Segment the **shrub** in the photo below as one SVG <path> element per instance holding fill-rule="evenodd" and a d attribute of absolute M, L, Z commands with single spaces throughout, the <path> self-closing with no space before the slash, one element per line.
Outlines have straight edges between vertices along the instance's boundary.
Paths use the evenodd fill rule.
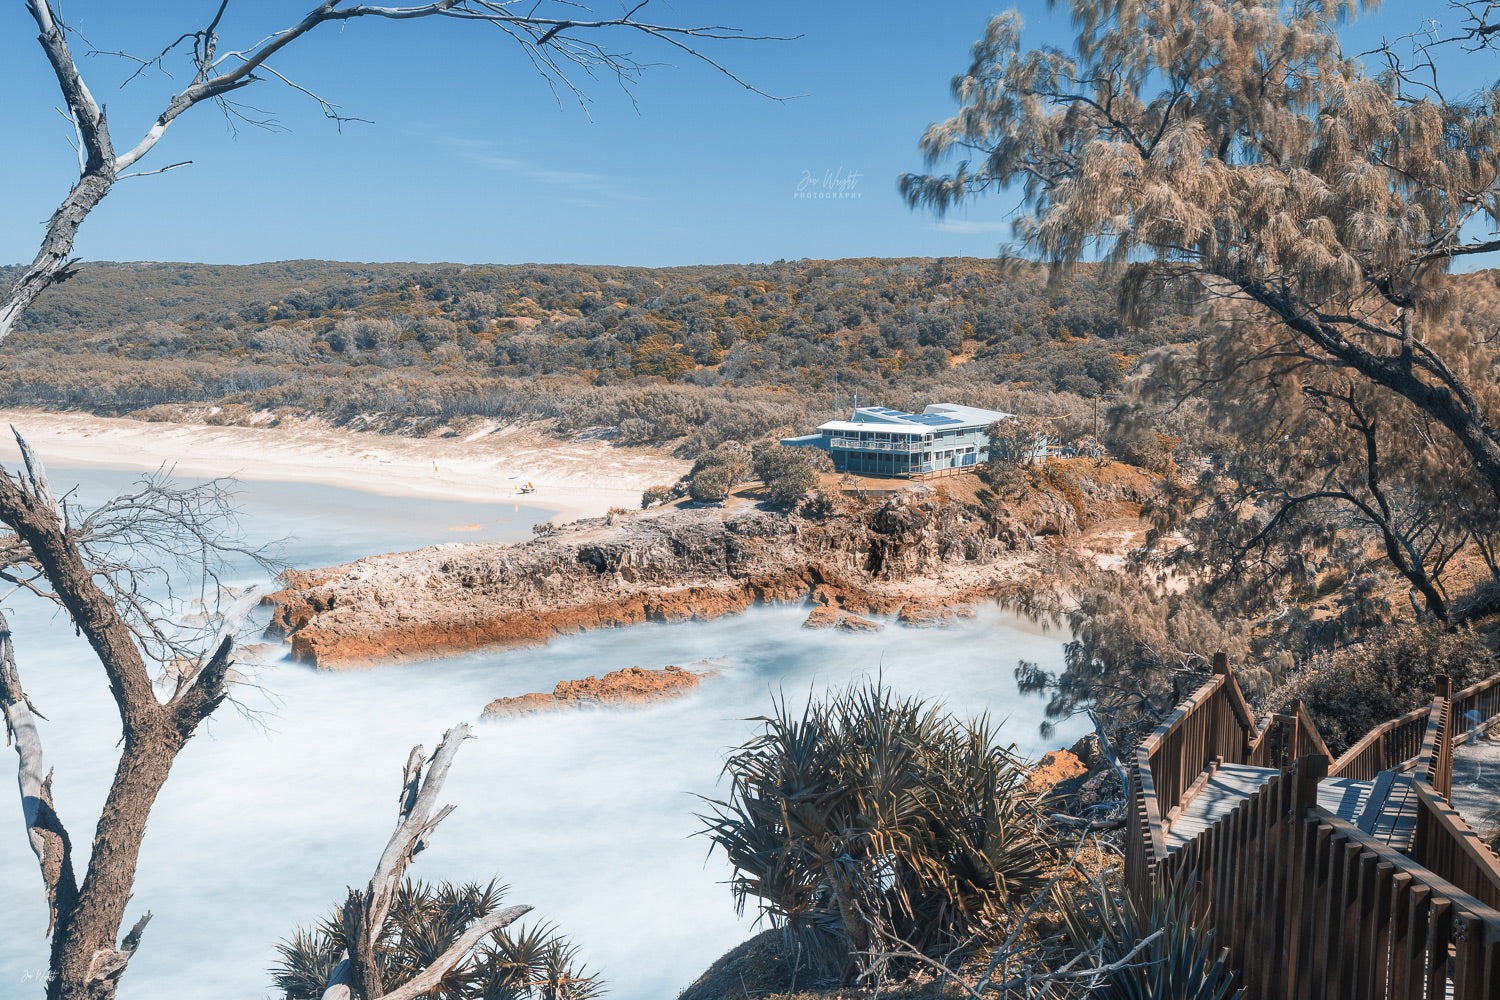
<path fill-rule="evenodd" d="M 753 466 L 754 476 L 763 483 L 765 500 L 776 506 L 789 507 L 799 504 L 818 483 L 818 471 L 832 471 L 832 462 L 822 450 L 814 448 L 797 448 L 776 444 L 769 444 L 757 448 L 754 453 Z"/>
<path fill-rule="evenodd" d="M 1495 673 L 1494 654 L 1471 628 L 1451 628 L 1440 623 L 1390 625 L 1369 633 L 1361 643 L 1317 658 L 1276 687 L 1265 707 L 1272 712 L 1290 712 L 1301 699 L 1333 754 L 1341 753 L 1375 726 L 1432 701 L 1436 677 L 1445 674 L 1451 678 L 1455 690 Z"/>
<path fill-rule="evenodd" d="M 676 486 L 668 485 L 654 485 L 647 488 L 642 494 L 641 509 L 645 509 L 668 502 L 680 495 Z"/>
<path fill-rule="evenodd" d="M 699 457 L 687 475 L 689 479 L 711 468 L 721 467 L 729 471 L 736 483 L 748 478 L 752 470 L 751 454 L 745 447 L 737 442 L 727 442 Z"/>
<path fill-rule="evenodd" d="M 1038 444 L 1046 440 L 1048 430 L 1046 421 L 1036 416 L 1019 416 L 994 422 L 985 429 L 990 442 L 988 460 L 991 467 L 1008 466 L 1028 468 L 1038 464 Z"/>
<path fill-rule="evenodd" d="M 726 465 L 712 465 L 692 475 L 688 481 L 688 494 L 693 500 L 701 502 L 710 502 L 724 499 L 739 481 L 732 468 Z"/>
<path fill-rule="evenodd" d="M 734 486 L 748 478 L 751 471 L 751 462 L 747 449 L 736 442 L 729 442 L 705 454 L 696 461 L 686 478 L 688 494 L 693 500 L 703 502 L 724 499 Z"/>
<path fill-rule="evenodd" d="M 544 926 L 498 930 L 441 980 L 436 989 L 422 996 L 445 1000 L 588 1000 L 603 993 L 601 984 L 577 963 L 577 947 Z M 476 920 L 497 908 L 506 891 L 492 881 L 487 885 L 430 884 L 407 879 L 390 908 L 386 933 L 375 950 L 386 989 L 395 989 L 437 958 Z M 274 986 L 285 1000 L 319 1000 L 346 947 L 340 907 L 329 918 L 309 929 L 300 929 L 276 947 L 281 959 L 270 969 Z"/>
<path fill-rule="evenodd" d="M 883 688 L 865 685 L 807 705 L 798 716 L 781 701 L 759 736 L 732 752 L 724 771 L 732 782 L 728 801 L 715 801 L 704 832 L 733 864 L 732 886 L 739 909 L 752 899 L 775 925 L 794 938 L 821 971 L 848 981 L 869 971 L 894 938 L 928 955 L 950 959 L 1025 905 L 1045 882 L 1052 851 L 1039 826 L 1039 792 L 1027 787 L 1027 770 L 1011 747 L 1002 747 L 988 718 L 961 721 L 923 700 L 898 696 Z"/>

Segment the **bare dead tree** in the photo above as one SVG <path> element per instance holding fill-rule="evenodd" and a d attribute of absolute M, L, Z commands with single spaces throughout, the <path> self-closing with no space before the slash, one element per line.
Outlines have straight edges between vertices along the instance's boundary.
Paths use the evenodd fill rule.
<path fill-rule="evenodd" d="M 437 800 L 458 749 L 471 733 L 468 724 L 460 724 L 447 731 L 429 762 L 420 744 L 412 749 L 405 765 L 396 827 L 378 862 L 367 888 L 362 892 L 351 889 L 342 913 L 344 937 L 349 947 L 330 980 L 323 1000 L 350 1000 L 354 995 L 372 1000 L 413 1000 L 428 993 L 485 938 L 515 921 L 533 908 L 524 904 L 494 910 L 478 918 L 458 936 L 444 952 L 420 972 L 387 991 L 376 956 L 376 946 L 381 939 L 390 910 L 410 864 L 425 847 L 437 826 L 455 808 L 451 805 L 437 806 Z"/>
<path fill-rule="evenodd" d="M 565 0 L 445 0 L 409 5 L 385 6 L 324 0 L 298 20 L 237 49 L 222 46 L 219 29 L 230 0 L 220 0 L 208 25 L 181 34 L 150 59 L 88 48 L 91 53 L 123 56 L 140 64 L 134 77 L 178 53 L 186 54 L 193 68 L 189 84 L 173 97 L 127 150 L 117 151 L 109 120 L 78 69 L 70 42 L 76 38 L 52 0 L 27 0 L 27 7 L 39 30 L 38 40 L 54 72 L 76 132 L 79 178 L 51 218 L 37 255 L 0 301 L 0 340 L 9 334 L 18 318 L 44 290 L 74 272 L 73 244 L 82 223 L 120 179 L 164 172 L 191 163 L 184 160 L 146 171 L 129 171 L 151 153 L 177 118 L 198 104 L 214 103 L 228 114 L 261 125 L 230 97 L 260 81 L 275 80 L 314 100 L 324 115 L 339 124 L 354 120 L 326 98 L 298 84 L 273 67 L 272 60 L 324 24 L 345 24 L 362 18 L 400 24 L 431 18 L 445 18 L 499 29 L 550 84 L 555 95 L 587 99 L 571 74 L 611 78 L 628 87 L 647 66 L 628 52 L 613 50 L 597 40 L 611 32 L 645 37 L 711 69 L 752 92 L 771 97 L 735 74 L 701 47 L 705 42 L 790 40 L 783 36 L 754 36 L 727 25 L 674 25 L 644 20 L 640 15 L 650 0 L 642 0 L 612 16 L 594 16 L 586 6 Z"/>
<path fill-rule="evenodd" d="M 96 653 L 121 716 L 122 736 L 119 764 L 95 829 L 89 861 L 81 882 L 77 882 L 70 838 L 54 807 L 50 773 L 44 771 L 42 744 L 17 667 L 9 627 L 0 618 L 0 703 L 19 758 L 20 791 L 27 834 L 40 866 L 49 907 L 51 950 L 47 996 L 56 1000 L 109 1000 L 139 942 L 150 914 L 143 915 L 123 938 L 119 938 L 148 816 L 178 754 L 199 726 L 228 696 L 235 637 L 258 596 L 246 593 L 222 614 L 212 637 L 192 648 L 147 613 L 143 600 L 122 601 L 120 595 L 137 589 L 122 581 L 118 566 L 93 563 L 88 554 L 108 540 L 100 529 L 109 517 L 75 519 L 53 493 L 41 462 L 18 433 L 26 472 L 0 472 L 0 520 L 13 534 L 0 538 L 0 577 L 59 604 Z M 192 655 L 192 669 L 182 671 L 165 702 L 156 696 L 149 662 L 184 653 Z M 212 526 L 199 521 L 191 531 L 207 540 Z M 115 538 L 129 540 L 128 530 Z"/>

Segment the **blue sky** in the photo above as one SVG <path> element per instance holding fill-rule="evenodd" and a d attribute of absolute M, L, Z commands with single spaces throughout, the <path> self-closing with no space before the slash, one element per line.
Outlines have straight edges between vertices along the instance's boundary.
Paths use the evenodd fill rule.
<path fill-rule="evenodd" d="M 191 158 L 193 165 L 161 175 L 123 180 L 82 229 L 76 251 L 87 260 L 198 260 L 225 264 L 284 259 L 619 263 L 640 265 L 764 261 L 799 257 L 993 255 L 1009 229 L 1003 197 L 979 202 L 941 221 L 907 208 L 895 191 L 902 170 L 921 169 L 917 140 L 928 123 L 951 113 L 950 78 L 966 67 L 970 45 L 1004 4 L 788 1 L 652 3 L 653 17 L 675 23 L 730 23 L 751 33 L 802 35 L 796 42 L 716 43 L 711 54 L 758 87 L 796 100 L 773 102 L 741 88 L 710 69 L 639 38 L 615 37 L 644 61 L 662 61 L 634 88 L 637 110 L 610 78 L 587 83 L 592 102 L 586 110 L 566 97 L 560 105 L 515 45 L 492 29 L 446 20 L 325 25 L 289 48 L 273 65 L 293 80 L 342 106 L 344 114 L 373 120 L 336 129 L 309 99 L 272 81 L 242 91 L 244 101 L 271 112 L 282 128 L 236 130 L 211 106 L 198 106 L 177 121 L 142 169 Z M 6 183 L 0 185 L 0 262 L 30 260 L 40 233 L 76 173 L 68 126 L 54 109 L 62 103 L 23 4 L 11 1 L 0 15 L 0 124 L 8 141 Z M 213 14 L 211 0 L 152 2 L 67 0 L 67 18 L 99 50 L 152 53 Z M 118 146 L 132 142 L 185 79 L 182 63 L 169 64 L 177 79 L 150 72 L 123 88 L 132 66 L 107 55 L 80 58 L 96 98 L 106 105 Z M 225 16 L 222 47 L 235 49 L 295 20 L 306 7 L 286 0 L 241 0 Z M 1015 3 L 1026 18 L 1029 43 L 1066 42 L 1068 23 L 1038 0 Z M 854 198 L 797 198 L 798 186 L 840 176 Z M 1359 25 L 1360 36 L 1409 27 L 1389 3 L 1382 18 Z"/>

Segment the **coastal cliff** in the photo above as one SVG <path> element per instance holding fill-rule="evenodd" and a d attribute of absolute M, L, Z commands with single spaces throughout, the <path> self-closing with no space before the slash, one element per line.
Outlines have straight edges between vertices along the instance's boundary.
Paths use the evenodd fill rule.
<path fill-rule="evenodd" d="M 727 509 L 669 509 L 578 521 L 522 544 L 442 544 L 407 553 L 375 556 L 330 569 L 287 573 L 283 589 L 267 598 L 275 607 L 268 635 L 290 639 L 293 659 L 327 670 L 455 653 L 491 645 L 538 643 L 583 629 L 721 616 L 761 602 L 811 601 L 850 613 L 898 614 L 908 622 L 933 622 L 935 609 L 985 599 L 1035 566 L 1038 536 L 1077 534 L 1082 524 L 1135 515 L 1153 484 L 1145 474 L 1096 490 L 1086 504 L 1041 502 L 997 516 L 947 493 L 902 493 L 878 502 L 847 502 L 822 520 L 744 505 Z"/>

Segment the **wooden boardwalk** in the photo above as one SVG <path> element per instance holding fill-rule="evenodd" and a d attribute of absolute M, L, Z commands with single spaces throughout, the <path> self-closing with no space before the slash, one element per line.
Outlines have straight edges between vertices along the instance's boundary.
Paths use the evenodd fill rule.
<path fill-rule="evenodd" d="M 1412 774 L 1383 771 L 1376 777 L 1371 795 L 1357 824 L 1360 830 L 1405 854 L 1409 854 L 1413 845 L 1420 807 Z"/>
<path fill-rule="evenodd" d="M 1317 998 L 1404 1000 L 1500 1000 L 1500 862 L 1448 800 L 1454 788 L 1454 748 L 1463 738 L 1462 719 L 1500 720 L 1500 673 L 1456 693 L 1444 677 L 1431 703 L 1375 728 L 1334 762 L 1305 709 L 1255 720 L 1225 657 L 1215 656 L 1214 674 L 1131 753 L 1125 863 L 1126 884 L 1139 905 L 1147 905 L 1162 885 L 1190 891 L 1195 920 L 1213 929 L 1242 978 L 1246 1000 L 1311 1000 Z M 1463 779 L 1459 791 L 1478 796 L 1470 811 L 1492 812 L 1500 784 L 1487 772 Z"/>
<path fill-rule="evenodd" d="M 1418 806 L 1410 775 L 1381 772 L 1375 781 L 1334 777 L 1324 778 L 1318 785 L 1317 804 L 1329 813 L 1354 825 L 1377 840 L 1405 853 L 1410 847 L 1415 828 Z M 1169 818 L 1166 841 L 1167 850 L 1174 853 L 1227 815 L 1274 776 L 1280 773 L 1278 769 L 1239 764 L 1222 764 L 1215 768 L 1189 797 L 1175 817 Z"/>

